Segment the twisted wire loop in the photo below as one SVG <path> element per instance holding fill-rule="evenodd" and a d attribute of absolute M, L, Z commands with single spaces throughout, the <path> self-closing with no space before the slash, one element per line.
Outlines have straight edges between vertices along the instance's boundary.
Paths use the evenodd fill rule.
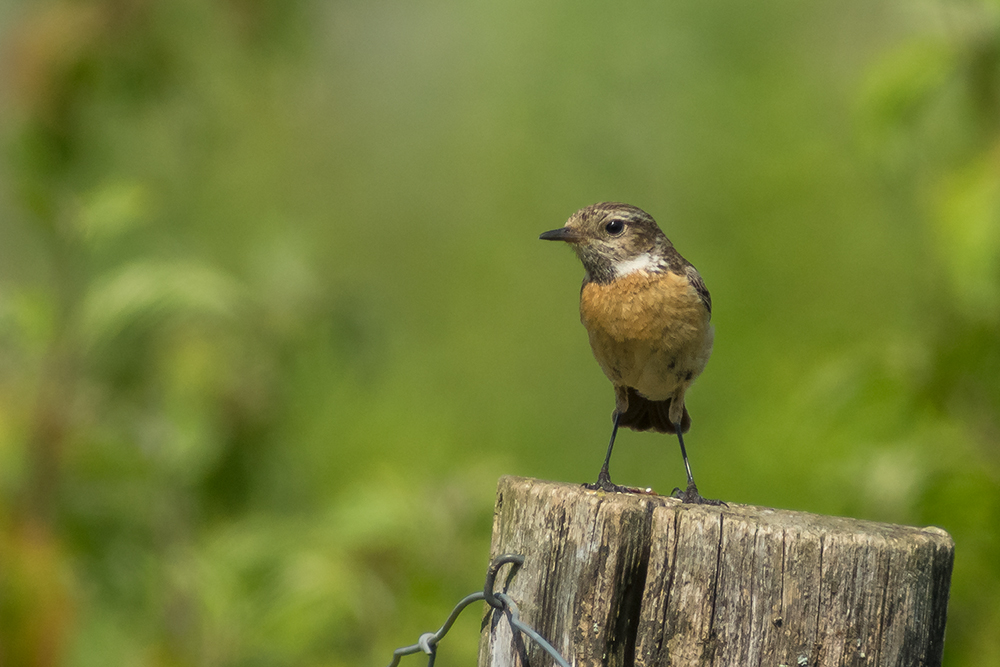
<path fill-rule="evenodd" d="M 437 645 L 450 629 L 463 610 L 474 602 L 484 600 L 496 612 L 503 614 L 513 628 L 529 637 L 551 656 L 560 667 L 571 667 L 551 644 L 542 637 L 532 628 L 522 621 L 516 604 L 506 593 L 494 592 L 496 578 L 501 567 L 506 564 L 514 564 L 510 577 L 524 562 L 524 556 L 516 554 L 504 554 L 494 558 L 488 569 L 483 591 L 472 593 L 458 602 L 445 622 L 436 632 L 422 634 L 416 644 L 396 649 L 393 654 L 393 658 L 388 667 L 397 667 L 402 656 L 422 652 L 428 656 L 428 667 L 433 667 L 436 656 Z"/>
<path fill-rule="evenodd" d="M 502 609 L 503 604 L 493 592 L 496 577 L 501 567 L 506 564 L 510 563 L 515 566 L 511 571 L 511 577 L 524 564 L 524 556 L 517 554 L 502 554 L 493 559 L 488 569 L 485 581 L 483 592 L 485 601 L 494 609 Z"/>

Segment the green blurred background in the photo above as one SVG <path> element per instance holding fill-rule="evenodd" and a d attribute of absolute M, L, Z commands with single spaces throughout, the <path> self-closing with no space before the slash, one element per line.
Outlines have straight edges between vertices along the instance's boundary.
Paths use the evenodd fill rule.
<path fill-rule="evenodd" d="M 688 447 L 703 493 L 732 501 L 946 528 L 957 542 L 945 664 L 1000 666 L 1000 4 L 991 1 L 677 2 L 361 0 L 0 0 L 0 665 L 376 665 L 439 624 L 460 597 L 482 585 L 496 479 L 506 473 L 577 482 L 595 479 L 609 432 L 613 392 L 592 357 L 576 311 L 581 268 L 570 251 L 536 239 L 585 204 L 618 199 L 646 208 L 705 277 L 715 303 L 716 352 L 687 400 L 694 420 Z M 625 432 L 613 462 L 616 481 L 668 491 L 684 479 L 674 439 Z M 474 663 L 480 616 L 469 612 L 441 645 L 440 666 Z"/>

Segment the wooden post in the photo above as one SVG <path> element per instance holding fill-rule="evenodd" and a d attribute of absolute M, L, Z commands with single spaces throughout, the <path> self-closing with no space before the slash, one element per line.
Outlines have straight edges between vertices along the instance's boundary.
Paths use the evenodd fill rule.
<path fill-rule="evenodd" d="M 954 543 L 940 528 L 917 528 L 733 504 L 726 507 L 691 506 L 663 496 L 595 492 L 576 485 L 505 476 L 499 481 L 490 554 L 523 553 L 526 562 L 512 578 L 502 571 L 497 584 L 519 605 L 521 619 L 547 639 L 573 666 L 653 666 L 814 667 L 840 665 L 876 667 L 938 666 L 941 661 Z M 514 641 L 507 623 L 495 618 L 483 628 L 479 667 L 525 666 L 521 651 L 526 650 L 530 667 L 552 666 L 553 661 L 530 640 Z"/>

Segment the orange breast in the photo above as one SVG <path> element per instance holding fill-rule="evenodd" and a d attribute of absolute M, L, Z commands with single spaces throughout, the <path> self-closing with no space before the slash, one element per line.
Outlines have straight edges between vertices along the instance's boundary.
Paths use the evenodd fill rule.
<path fill-rule="evenodd" d="M 605 373 L 613 383 L 634 388 L 649 399 L 662 400 L 672 396 L 685 387 L 703 370 L 711 350 L 712 334 L 708 313 L 697 293 L 685 278 L 671 272 L 657 273 L 637 271 L 607 284 L 587 283 L 581 293 L 581 319 L 589 334 L 593 352 Z"/>

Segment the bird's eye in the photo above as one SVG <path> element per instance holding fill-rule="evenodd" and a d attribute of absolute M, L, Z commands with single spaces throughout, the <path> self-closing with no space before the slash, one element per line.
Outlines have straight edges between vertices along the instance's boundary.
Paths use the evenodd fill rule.
<path fill-rule="evenodd" d="M 624 231 L 625 225 L 623 221 L 615 219 L 609 222 L 605 225 L 605 229 L 607 233 L 613 236 L 616 236 L 620 234 Z"/>

